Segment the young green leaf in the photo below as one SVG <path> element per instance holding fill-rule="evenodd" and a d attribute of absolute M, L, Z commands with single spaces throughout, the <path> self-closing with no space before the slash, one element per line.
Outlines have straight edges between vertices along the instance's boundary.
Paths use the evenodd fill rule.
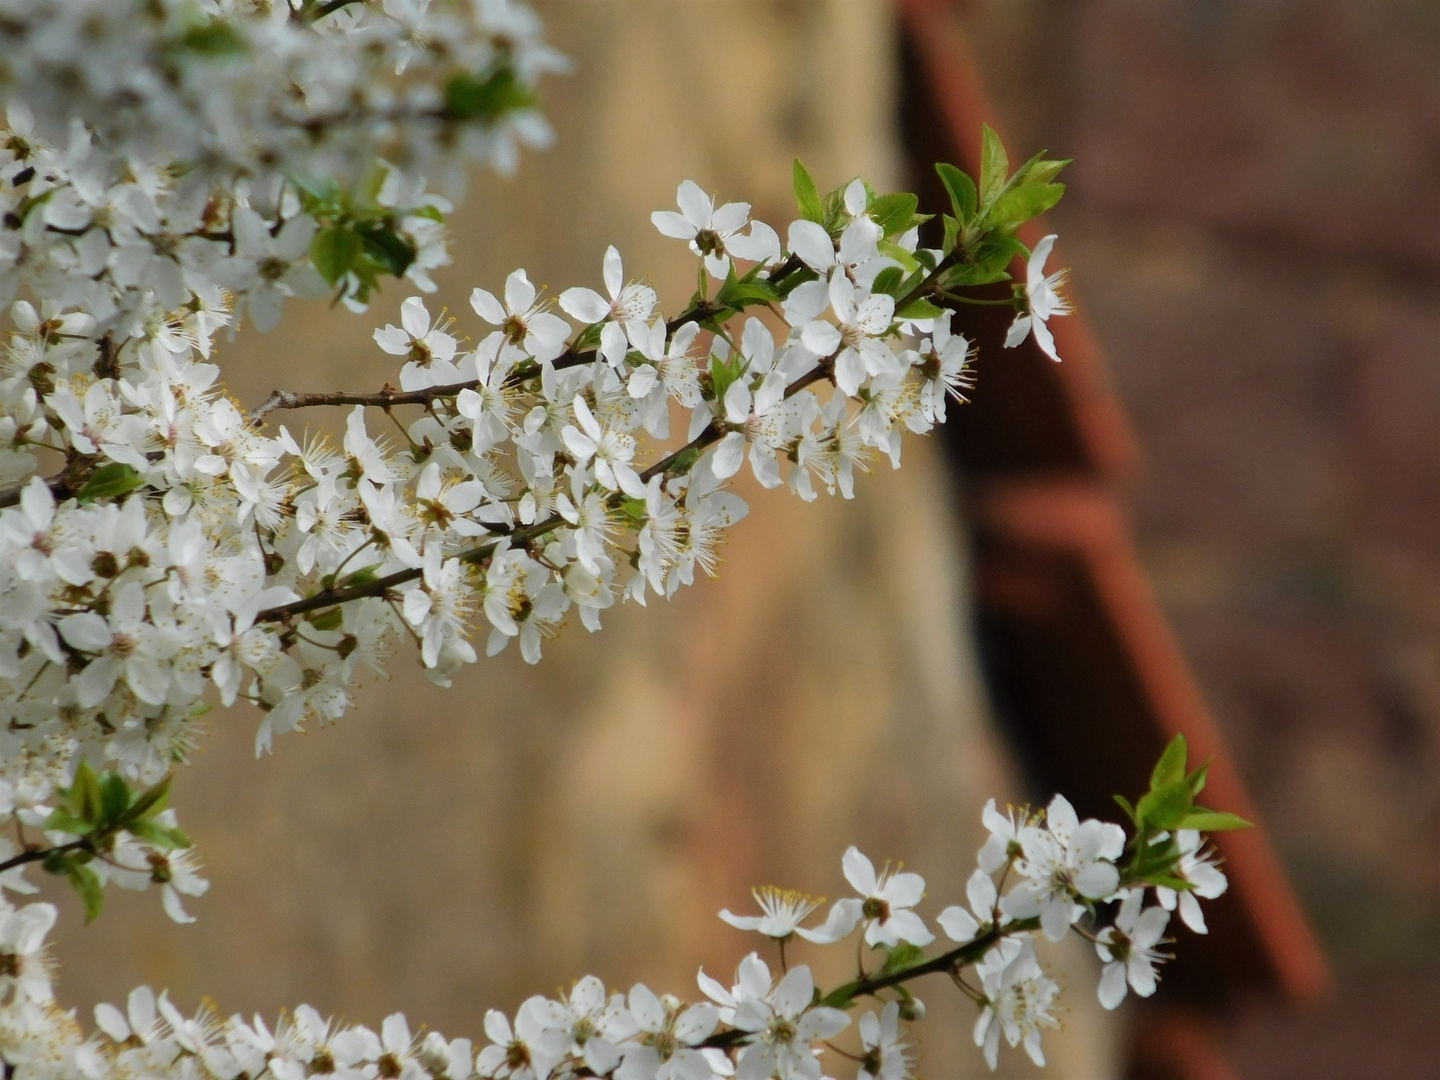
<path fill-rule="evenodd" d="M 1147 831 L 1163 831 L 1176 829 L 1192 806 L 1192 796 L 1183 778 L 1177 782 L 1153 789 L 1137 803 L 1136 811 Z"/>
<path fill-rule="evenodd" d="M 107 772 L 100 779 L 101 810 L 100 823 L 103 827 L 113 827 L 123 821 L 131 804 L 131 793 L 122 776 L 115 772 Z"/>
<path fill-rule="evenodd" d="M 918 320 L 931 319 L 944 315 L 944 310 L 923 297 L 914 300 L 895 313 L 895 318 L 903 320 Z"/>
<path fill-rule="evenodd" d="M 1252 823 L 1232 813 L 1212 810 L 1197 806 L 1187 813 L 1177 827 L 1209 833 L 1249 828 L 1254 827 Z"/>
<path fill-rule="evenodd" d="M 943 215 L 943 230 L 942 253 L 947 256 L 953 252 L 957 244 L 960 230 L 960 224 L 958 220 L 950 215 Z"/>
<path fill-rule="evenodd" d="M 341 225 L 332 225 L 317 232 L 311 243 L 310 254 L 313 265 L 327 284 L 334 285 L 350 271 L 361 248 L 361 239 L 354 231 Z"/>
<path fill-rule="evenodd" d="M 78 502 L 82 505 L 87 505 L 97 499 L 117 499 L 144 485 L 144 477 L 132 466 L 118 462 L 109 462 L 96 469 L 78 493 Z"/>
<path fill-rule="evenodd" d="M 988 124 L 982 124 L 982 139 L 980 181 L 980 193 L 982 205 L 988 205 L 1004 187 L 1009 174 L 1008 156 L 998 135 Z"/>
<path fill-rule="evenodd" d="M 882 228 L 882 236 L 893 237 L 901 235 L 909 229 L 918 207 L 918 197 L 909 193 L 895 193 L 876 198 L 869 208 L 869 216 Z"/>
<path fill-rule="evenodd" d="M 818 189 L 811 175 L 800 160 L 795 158 L 793 168 L 793 176 L 794 190 L 799 210 L 804 220 L 824 224 L 824 213 Z"/>
<path fill-rule="evenodd" d="M 73 888 L 83 901 L 86 924 L 92 923 L 100 914 L 103 908 L 104 897 L 102 884 L 96 872 L 88 866 L 74 865 L 70 870 L 68 876 Z"/>
<path fill-rule="evenodd" d="M 161 813 L 166 807 L 173 775 L 168 775 L 140 794 L 130 806 L 127 816 L 131 821 Z"/>
<path fill-rule="evenodd" d="M 489 122 L 497 119 L 504 113 L 532 106 L 536 103 L 534 94 L 509 65 L 501 64 L 486 77 L 463 72 L 452 77 L 445 87 L 445 117 L 452 120 Z"/>
<path fill-rule="evenodd" d="M 1177 734 L 1166 747 L 1152 772 L 1150 784 L 1152 790 L 1168 786 L 1184 779 L 1188 750 L 1188 744 L 1183 734 Z"/>
<path fill-rule="evenodd" d="M 1040 184 L 1024 184 L 1010 188 L 997 198 L 987 216 L 987 221 L 997 227 L 1013 227 L 1039 216 L 1054 206 L 1064 194 L 1066 185 L 1055 183 Z"/>
<path fill-rule="evenodd" d="M 935 169 L 947 190 L 954 210 L 955 216 L 962 225 L 967 224 L 975 217 L 977 210 L 977 195 L 975 183 L 968 175 L 953 165 L 940 163 L 935 165 Z"/>
<path fill-rule="evenodd" d="M 76 770 L 75 776 L 68 793 L 68 799 L 71 809 L 79 820 L 92 824 L 100 821 L 102 801 L 98 780 L 88 762 L 82 759 Z"/>

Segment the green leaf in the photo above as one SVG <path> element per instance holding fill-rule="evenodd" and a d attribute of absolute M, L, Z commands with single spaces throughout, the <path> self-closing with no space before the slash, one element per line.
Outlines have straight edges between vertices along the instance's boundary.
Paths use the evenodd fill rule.
<path fill-rule="evenodd" d="M 975 217 L 977 209 L 977 196 L 975 183 L 968 175 L 955 166 L 941 163 L 935 166 L 936 171 L 946 188 L 951 200 L 955 216 L 962 225 L 967 224 Z"/>
<path fill-rule="evenodd" d="M 910 943 L 901 941 L 898 945 L 884 948 L 887 954 L 886 960 L 879 973 L 883 975 L 902 971 L 925 959 L 925 954 L 923 949 Z"/>
<path fill-rule="evenodd" d="M 359 569 L 345 576 L 343 580 L 343 587 L 357 587 L 370 584 L 379 579 L 380 564 L 374 564 Z"/>
<path fill-rule="evenodd" d="M 998 197 L 987 215 L 987 221 L 996 227 L 1014 226 L 1039 216 L 1054 206 L 1064 194 L 1066 185 L 1055 183 L 1026 184 L 1013 187 Z"/>
<path fill-rule="evenodd" d="M 193 843 L 188 835 L 177 827 L 161 825 L 150 819 L 138 821 L 127 827 L 128 831 L 138 839 L 164 850 L 182 849 L 191 847 Z"/>
<path fill-rule="evenodd" d="M 127 816 L 132 821 L 162 812 L 168 803 L 168 797 L 173 775 L 167 775 L 163 779 L 140 794 L 131 805 Z"/>
<path fill-rule="evenodd" d="M 1061 171 L 1071 163 L 1073 159 L 1053 160 L 1043 159 L 1043 152 L 1030 161 L 1021 171 L 1021 179 L 1023 183 L 1048 183 L 1054 181 Z"/>
<path fill-rule="evenodd" d="M 1182 778 L 1177 782 L 1153 789 L 1142 798 L 1135 809 L 1146 831 L 1163 831 L 1177 828 L 1191 808 L 1192 798 L 1189 788 Z"/>
<path fill-rule="evenodd" d="M 988 124 L 982 124 L 982 139 L 980 181 L 980 195 L 982 204 L 988 204 L 998 195 L 1005 185 L 1009 174 L 1008 156 L 998 135 Z"/>
<path fill-rule="evenodd" d="M 899 290 L 904 280 L 904 273 L 900 267 L 886 267 L 876 277 L 872 285 L 872 292 L 885 294 L 898 298 L 901 294 Z"/>
<path fill-rule="evenodd" d="M 387 226 L 371 226 L 357 228 L 366 253 L 392 275 L 398 278 L 403 275 L 416 258 L 416 251 L 410 243 Z"/>
<path fill-rule="evenodd" d="M 818 189 L 811 175 L 800 160 L 795 158 L 793 168 L 793 184 L 798 207 L 803 219 L 820 224 L 824 223 L 824 213 Z"/>
<path fill-rule="evenodd" d="M 104 901 L 103 888 L 99 877 L 92 868 L 82 865 L 75 865 L 70 870 L 68 876 L 73 888 L 83 901 L 85 912 L 85 923 L 90 924 L 101 914 Z"/>
<path fill-rule="evenodd" d="M 1188 754 L 1188 745 L 1183 734 L 1177 734 L 1167 746 L 1153 770 L 1150 782 L 1151 789 L 1154 790 L 1174 784 L 1185 778 L 1185 770 Z"/>
<path fill-rule="evenodd" d="M 216 19 L 207 23 L 193 27 L 180 36 L 178 40 L 179 47 L 185 50 L 207 56 L 215 57 L 240 55 L 249 50 L 245 37 L 227 21 Z"/>
<path fill-rule="evenodd" d="M 122 821 L 131 805 L 131 793 L 123 778 L 117 772 L 107 772 L 99 781 L 101 800 L 100 826 L 111 827 Z"/>
<path fill-rule="evenodd" d="M 1206 761 L 1187 775 L 1186 780 L 1191 789 L 1192 795 L 1197 796 L 1202 792 L 1206 784 L 1210 762 Z"/>
<path fill-rule="evenodd" d="M 86 505 L 98 499 L 117 499 L 146 484 L 144 477 L 130 465 L 118 462 L 109 462 L 96 469 L 78 493 L 78 502 L 82 505 Z"/>
<path fill-rule="evenodd" d="M 913 273 L 920 265 L 914 254 L 890 240 L 882 239 L 878 243 L 877 248 L 881 254 L 895 260 L 909 273 Z"/>
<path fill-rule="evenodd" d="M 1113 797 L 1114 801 L 1124 810 L 1127 815 L 1133 822 L 1137 820 L 1137 816 L 1134 807 L 1126 797 L 1116 793 Z"/>
<path fill-rule="evenodd" d="M 621 501 L 620 511 L 632 527 L 637 529 L 643 527 L 648 519 L 647 500 L 628 497 Z"/>
<path fill-rule="evenodd" d="M 102 801 L 98 779 L 86 760 L 82 759 L 77 767 L 74 779 L 68 793 L 68 801 L 72 810 L 79 820 L 93 824 L 100 819 Z"/>
<path fill-rule="evenodd" d="M 439 208 L 432 205 L 425 205 L 408 210 L 404 212 L 404 216 L 424 218 L 436 222 L 442 223 L 446 220 L 444 214 Z"/>
<path fill-rule="evenodd" d="M 914 300 L 895 313 L 895 318 L 899 320 L 915 320 L 931 319 L 944 315 L 944 310 L 922 296 Z"/>
<path fill-rule="evenodd" d="M 1212 810 L 1196 806 L 1182 820 L 1177 827 L 1209 833 L 1249 828 L 1254 827 L 1252 823 L 1232 813 Z"/>
<path fill-rule="evenodd" d="M 356 233 L 341 225 L 332 225 L 317 232 L 311 243 L 310 254 L 313 265 L 327 284 L 334 285 L 350 271 L 362 245 L 361 239 Z"/>
<path fill-rule="evenodd" d="M 943 215 L 943 222 L 944 232 L 942 246 L 942 253 L 947 256 L 954 251 L 957 244 L 961 226 L 958 220 L 950 215 Z"/>
<path fill-rule="evenodd" d="M 341 608 L 337 606 L 308 616 L 306 621 L 318 631 L 329 631 L 339 629 L 343 624 L 344 614 Z"/>
<path fill-rule="evenodd" d="M 725 361 L 712 354 L 710 361 L 710 370 L 717 409 L 717 415 L 723 415 L 723 403 L 726 392 L 734 382 L 742 376 L 747 365 L 747 359 L 737 353 Z"/>
<path fill-rule="evenodd" d="M 89 822 L 82 820 L 64 808 L 55 808 L 47 817 L 43 827 L 48 831 L 58 831 L 80 836 L 85 835 L 92 831 L 93 825 Z"/>
<path fill-rule="evenodd" d="M 877 198 L 868 209 L 869 216 L 881 227 L 884 236 L 891 237 L 901 235 L 909 229 L 918 207 L 918 196 L 908 193 L 895 193 Z"/>
<path fill-rule="evenodd" d="M 445 88 L 446 118 L 459 121 L 492 122 L 507 112 L 532 106 L 536 103 L 533 92 L 519 78 L 513 69 L 504 63 L 487 74 L 477 75 L 466 73 L 457 74 L 450 79 Z"/>

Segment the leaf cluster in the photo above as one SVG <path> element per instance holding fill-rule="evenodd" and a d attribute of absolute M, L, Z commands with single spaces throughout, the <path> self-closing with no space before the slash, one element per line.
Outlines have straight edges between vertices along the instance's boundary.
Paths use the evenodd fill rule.
<path fill-rule="evenodd" d="M 1179 890 L 1189 889 L 1189 885 L 1174 872 L 1181 855 L 1176 834 L 1180 830 L 1192 830 L 1207 833 L 1249 828 L 1251 823 L 1232 813 L 1208 809 L 1195 801 L 1205 786 L 1209 765 L 1208 761 L 1193 769 L 1188 768 L 1188 745 L 1183 735 L 1176 735 L 1163 752 L 1152 772 L 1149 790 L 1133 803 L 1117 794 L 1115 800 L 1132 820 L 1135 831 L 1130 847 L 1129 861 L 1121 869 L 1123 880 L 1128 884 L 1161 886 Z"/>
<path fill-rule="evenodd" d="M 378 197 L 387 169 L 379 164 L 349 189 L 329 179 L 295 178 L 303 210 L 316 219 L 320 226 L 310 245 L 311 262 L 328 285 L 341 287 L 341 294 L 347 293 L 360 302 L 367 302 L 384 275 L 402 277 L 418 255 L 415 246 L 399 229 L 402 217 L 423 217 L 440 222 L 444 218 L 439 210 L 430 206 L 401 211 L 379 204 Z"/>
<path fill-rule="evenodd" d="M 167 807 L 171 780 L 169 775 L 154 785 L 139 791 L 132 790 L 120 772 L 108 771 L 98 776 L 84 759 L 77 768 L 72 785 L 59 791 L 65 801 L 51 812 L 44 824 L 45 830 L 63 832 L 79 838 L 74 842 L 53 847 L 41 863 L 47 872 L 67 877 L 83 902 L 88 923 L 99 915 L 103 906 L 102 881 L 90 863 L 111 850 L 122 832 L 163 851 L 187 848 L 193 844 L 188 835 L 178 827 L 163 823 L 159 817 Z"/>

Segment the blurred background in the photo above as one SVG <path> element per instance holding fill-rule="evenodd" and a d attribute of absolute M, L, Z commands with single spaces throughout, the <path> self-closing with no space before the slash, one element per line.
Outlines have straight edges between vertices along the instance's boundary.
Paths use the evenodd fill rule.
<path fill-rule="evenodd" d="M 1155 1006 L 1104 1016 L 1093 1002 L 1094 956 L 1061 954 L 1070 1011 L 1049 1071 L 1063 1077 L 1422 1077 L 1440 1073 L 1440 646 L 1440 302 L 1434 294 L 1440 126 L 1440 7 L 1426 0 L 693 0 L 555 0 L 539 7 L 577 71 L 548 92 L 557 148 L 526 159 L 514 181 L 478 176 L 455 220 L 456 264 L 436 276 L 461 330 L 479 334 L 465 298 L 519 266 L 553 288 L 596 283 L 607 242 L 674 307 L 694 287 L 689 257 L 648 225 L 686 176 L 780 225 L 791 217 L 790 158 L 801 155 L 824 188 L 862 173 L 880 189 L 920 185 L 937 157 L 972 168 L 981 118 L 1001 129 L 1017 161 L 1043 148 L 1074 160 L 1067 197 L 1048 221 L 1073 272 L 1058 369 L 1029 350 L 983 352 L 975 404 L 955 413 L 944 439 L 907 442 L 905 469 L 866 477 L 853 504 L 745 490 L 753 515 L 734 531 L 720 575 L 664 605 L 613 610 L 596 638 L 573 626 L 534 669 L 511 652 L 464 672 L 449 692 L 430 687 L 406 653 L 336 728 L 279 740 L 273 757 L 252 761 L 253 713 L 213 714 L 212 734 L 176 787 L 183 820 L 201 846 L 213 885 L 190 928 L 167 923 L 152 896 L 122 897 L 89 929 L 68 902 L 58 937 L 62 999 L 83 1009 L 147 981 L 189 1005 L 208 993 L 227 1014 L 310 1003 L 372 1026 L 396 1008 L 451 1035 L 478 1035 L 481 1016 L 592 971 L 622 990 L 636 977 L 689 994 L 696 965 L 723 976 L 754 943 L 713 918 L 764 881 L 839 896 L 839 855 L 850 841 L 927 874 L 933 916 L 969 874 L 984 799 L 1042 800 L 1060 786 L 1092 813 L 1142 780 L 1145 762 L 1177 730 L 1215 760 L 1214 802 L 1255 814 L 1265 827 L 1223 846 L 1234 884 L 1203 942 L 1185 933 Z M 374 388 L 394 374 L 369 334 L 395 317 L 403 292 L 392 289 L 361 318 L 295 303 L 271 336 L 246 329 L 221 357 L 237 399 L 254 404 L 272 389 Z M 981 1076 L 967 1006 L 930 987 L 921 1077 Z M 1020 1054 L 1007 1055 L 1000 1075 L 1033 1075 Z M 838 979 L 846 957 L 806 957 Z M 335 427 L 333 416 L 285 418 L 286 424 Z M 995 324 L 970 328 L 993 346 Z"/>

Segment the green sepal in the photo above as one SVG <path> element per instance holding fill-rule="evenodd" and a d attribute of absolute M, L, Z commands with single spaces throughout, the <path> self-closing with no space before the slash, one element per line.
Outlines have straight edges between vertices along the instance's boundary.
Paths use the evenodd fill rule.
<path fill-rule="evenodd" d="M 825 216 L 818 189 L 811 175 L 800 160 L 795 158 L 793 168 L 793 182 L 797 205 L 803 219 L 824 225 Z"/>
<path fill-rule="evenodd" d="M 95 470 L 78 493 L 78 502 L 82 505 L 87 505 L 98 499 L 117 499 L 143 486 L 146 482 L 143 476 L 132 466 L 119 462 L 108 462 Z"/>

